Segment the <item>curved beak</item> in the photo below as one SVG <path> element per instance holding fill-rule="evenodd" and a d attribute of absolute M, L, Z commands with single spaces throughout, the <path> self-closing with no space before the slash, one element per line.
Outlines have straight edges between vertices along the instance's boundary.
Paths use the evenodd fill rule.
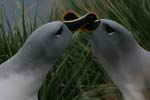
<path fill-rule="evenodd" d="M 81 17 L 78 17 L 75 13 L 71 12 L 67 13 L 69 14 L 64 14 L 66 15 L 62 18 L 66 21 L 63 21 L 63 22 L 70 30 L 74 32 L 77 31 L 77 30 L 82 28 L 88 31 L 92 31 L 96 29 L 100 22 L 100 20 L 98 20 L 98 18 L 96 14 L 92 12 L 85 15 Z"/>

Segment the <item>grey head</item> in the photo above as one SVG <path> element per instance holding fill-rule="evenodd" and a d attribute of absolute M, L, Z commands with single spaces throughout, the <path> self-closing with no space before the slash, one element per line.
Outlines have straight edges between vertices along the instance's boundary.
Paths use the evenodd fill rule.
<path fill-rule="evenodd" d="M 52 22 L 44 25 L 38 29 L 34 32 L 33 33 L 27 40 L 27 41 L 24 46 L 23 49 L 25 49 L 29 52 L 31 52 L 31 55 L 34 56 L 39 56 L 40 58 L 41 54 L 43 57 L 43 55 L 49 58 L 50 59 L 55 59 L 62 55 L 62 54 L 64 51 L 64 50 L 68 45 L 72 37 L 72 32 L 67 28 L 65 24 L 64 24 L 60 21 L 54 21 L 56 22 Z"/>
<path fill-rule="evenodd" d="M 12 57 L 7 63 L 6 61 L 5 69 L 10 69 L 11 71 L 20 72 L 25 71 L 29 69 L 30 70 L 40 69 L 42 70 L 41 66 L 42 67 L 45 66 L 44 70 L 45 69 L 48 70 L 51 68 L 45 68 L 48 66 L 52 66 L 57 59 L 62 55 L 65 49 L 68 45 L 72 37 L 72 33 L 67 27 L 67 26 L 60 21 L 53 21 L 55 22 L 51 22 L 42 26 L 32 33 L 26 41 L 23 46 L 17 53 L 14 57 Z M 13 62 L 13 66 L 7 64 L 12 64 Z M 28 66 L 30 67 L 27 67 Z M 8 67 L 10 68 L 7 68 Z"/>
<path fill-rule="evenodd" d="M 114 21 L 106 19 L 102 19 L 101 18 L 100 23 L 96 30 L 92 33 L 91 40 L 94 54 L 99 58 L 97 59 L 104 61 L 106 63 L 110 64 L 110 65 L 114 64 L 119 60 L 121 56 L 119 55 L 124 55 L 132 51 L 138 47 L 138 45 L 136 41 L 132 35 L 128 30 L 118 23 Z"/>

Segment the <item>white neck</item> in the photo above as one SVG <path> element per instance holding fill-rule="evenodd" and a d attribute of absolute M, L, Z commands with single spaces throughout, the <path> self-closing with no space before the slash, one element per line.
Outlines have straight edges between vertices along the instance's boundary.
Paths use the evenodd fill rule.
<path fill-rule="evenodd" d="M 52 62 L 44 59 L 48 59 L 46 58 L 42 58 L 34 59 L 27 55 L 23 55 L 23 53 L 22 52 L 18 52 L 16 55 L 4 63 L 0 66 L 0 100 L 31 100 L 27 98 L 30 98 L 37 97 L 38 92 L 48 72 L 52 67 L 54 62 Z M 34 98 L 33 100 L 35 100 Z M 10 95 L 11 94 L 13 95 Z M 15 99 L 12 99 L 13 98 Z"/>

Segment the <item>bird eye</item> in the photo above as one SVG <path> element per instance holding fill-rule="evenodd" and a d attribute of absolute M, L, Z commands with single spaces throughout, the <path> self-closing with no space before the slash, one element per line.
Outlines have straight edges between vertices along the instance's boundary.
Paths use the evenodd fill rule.
<path fill-rule="evenodd" d="M 61 35 L 63 30 L 63 27 L 60 27 L 58 31 L 57 30 L 56 35 Z"/>
<path fill-rule="evenodd" d="M 106 29 L 107 33 L 111 33 L 116 31 L 108 25 L 107 24 Z"/>

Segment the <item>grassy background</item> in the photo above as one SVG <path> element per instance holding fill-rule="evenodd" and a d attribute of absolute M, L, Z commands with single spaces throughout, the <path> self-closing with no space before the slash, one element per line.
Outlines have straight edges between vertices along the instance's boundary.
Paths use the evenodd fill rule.
<path fill-rule="evenodd" d="M 45 22 L 41 19 L 40 23 L 36 19 L 36 13 L 33 20 L 27 12 L 23 2 L 22 2 L 20 11 L 21 19 L 17 19 L 15 12 L 13 12 L 14 26 L 12 27 L 6 13 L 4 8 L 0 10 L 0 64 L 15 54 L 22 45 L 30 33 L 34 31 L 38 27 L 42 24 L 55 20 L 60 20 L 64 12 L 70 10 L 82 15 L 86 14 L 88 12 L 94 12 L 98 14 L 99 18 L 105 18 L 112 19 L 122 24 L 132 32 L 137 40 L 141 46 L 148 50 L 150 49 L 150 30 L 149 26 L 150 22 L 150 1 L 148 0 L 100 0 L 55 0 L 52 9 L 50 9 L 49 20 Z M 50 72 L 47 77 L 40 91 L 39 96 L 40 100 L 122 100 L 122 96 L 117 88 L 113 83 L 101 65 L 96 62 L 96 58 L 92 54 L 89 39 L 89 33 L 81 32 L 83 31 L 78 31 L 74 36 L 72 42 L 61 59 L 56 63 L 54 71 Z M 18 25 L 19 21 L 21 21 L 21 25 Z"/>

